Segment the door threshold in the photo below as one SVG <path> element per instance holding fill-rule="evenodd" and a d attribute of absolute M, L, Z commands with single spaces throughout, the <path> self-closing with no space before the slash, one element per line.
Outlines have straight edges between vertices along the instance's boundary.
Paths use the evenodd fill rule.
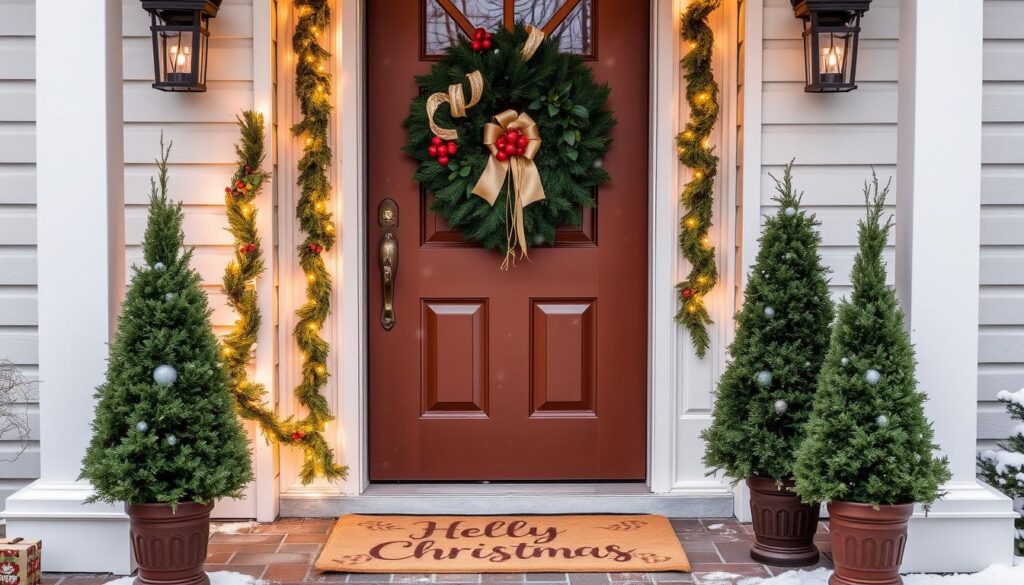
<path fill-rule="evenodd" d="M 733 500 L 731 490 L 654 494 L 645 483 L 537 483 L 461 484 L 372 484 L 360 495 L 333 495 L 302 493 L 285 493 L 281 495 L 281 517 L 334 517 L 346 514 L 416 514 L 431 515 L 553 514 L 619 513 L 624 514 L 652 513 L 678 518 L 713 517 L 731 517 L 733 513 Z"/>

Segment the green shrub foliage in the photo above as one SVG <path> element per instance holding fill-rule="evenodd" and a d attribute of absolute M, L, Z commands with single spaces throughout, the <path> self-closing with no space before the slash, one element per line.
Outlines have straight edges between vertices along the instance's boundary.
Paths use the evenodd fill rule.
<path fill-rule="evenodd" d="M 883 256 L 892 224 L 891 216 L 882 223 L 888 187 L 880 188 L 877 177 L 865 187 L 867 217 L 859 223 L 859 250 L 852 271 L 853 290 L 850 299 L 841 301 L 807 431 L 807 437 L 797 453 L 796 490 L 804 501 L 813 502 L 837 500 L 877 505 L 917 502 L 929 505 L 940 496 L 940 485 L 950 478 L 947 460 L 934 457 L 933 431 L 924 413 L 925 394 L 917 390 L 914 353 L 894 291 L 886 283 L 886 267 Z"/>
<path fill-rule="evenodd" d="M 795 451 L 803 437 L 803 428 L 809 415 L 818 375 L 828 345 L 830 324 L 833 318 L 833 305 L 828 292 L 827 268 L 823 266 L 818 251 L 820 240 L 816 216 L 800 210 L 800 195 L 793 192 L 791 165 L 786 168 L 782 181 L 777 181 L 779 211 L 766 219 L 760 240 L 760 248 L 745 289 L 743 306 L 736 318 L 738 325 L 735 339 L 729 349 L 731 360 L 719 383 L 712 424 L 702 435 L 706 442 L 705 463 L 710 467 L 723 470 L 736 480 L 755 475 L 779 479 L 792 478 Z"/>
<path fill-rule="evenodd" d="M 994 449 L 985 450 L 978 458 L 981 475 L 985 481 L 1019 502 L 1024 496 L 1024 424 L 1018 424 L 1007 442 Z M 1007 409 L 1013 420 L 1024 422 L 1024 388 L 1015 392 L 1002 391 L 997 394 L 997 399 L 1005 403 Z M 1024 518 L 1016 518 L 1015 555 L 1024 556 Z"/>
<path fill-rule="evenodd" d="M 98 389 L 92 439 L 83 462 L 82 477 L 91 481 L 96 491 L 93 500 L 131 503 L 205 503 L 225 496 L 238 497 L 252 476 L 248 442 L 235 414 L 227 376 L 219 361 L 217 341 L 210 326 L 208 301 L 197 272 L 189 266 L 193 251 L 183 249 L 182 208 L 168 200 L 167 150 L 161 145 L 158 182 L 153 182 L 148 221 L 143 243 L 145 267 L 133 267 L 133 276 L 118 322 L 104 383 Z M 176 370 L 176 381 L 166 386 L 155 382 L 155 369 L 167 365 Z"/>

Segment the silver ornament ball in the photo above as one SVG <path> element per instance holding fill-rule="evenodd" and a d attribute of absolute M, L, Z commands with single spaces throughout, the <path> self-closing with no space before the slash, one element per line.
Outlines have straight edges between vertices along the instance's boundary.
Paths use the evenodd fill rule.
<path fill-rule="evenodd" d="M 173 292 L 169 292 L 164 295 L 165 302 L 166 301 L 170 302 L 169 301 L 173 300 L 174 296 L 175 296 Z"/>
<path fill-rule="evenodd" d="M 756 379 L 759 384 L 763 386 L 767 386 L 771 384 L 772 380 L 772 374 L 766 370 L 762 370 L 756 374 Z"/>
<path fill-rule="evenodd" d="M 149 427 L 147 422 L 143 421 L 138 421 L 135 426 L 138 432 L 143 433 L 147 431 Z"/>
<path fill-rule="evenodd" d="M 765 317 L 769 318 L 773 318 L 774 317 L 776 313 L 774 308 L 769 306 L 764 308 L 764 313 Z"/>
<path fill-rule="evenodd" d="M 845 366 L 849 365 L 850 360 L 846 357 L 843 357 L 841 360 L 841 365 Z"/>
<path fill-rule="evenodd" d="M 879 382 L 881 378 L 881 373 L 874 369 L 868 369 L 865 373 L 864 378 L 866 382 L 870 385 L 875 385 Z"/>
<path fill-rule="evenodd" d="M 171 386 L 177 380 L 177 370 L 172 366 L 167 364 L 163 364 L 155 367 L 153 374 L 153 378 L 156 383 L 161 386 Z"/>
<path fill-rule="evenodd" d="M 786 217 L 792 217 L 797 214 L 797 210 L 792 207 L 788 207 L 784 209 L 784 213 Z"/>
<path fill-rule="evenodd" d="M 876 424 L 880 427 L 884 427 L 888 426 L 889 422 L 888 417 L 884 415 L 879 415 L 875 420 Z"/>
<path fill-rule="evenodd" d="M 787 412 L 788 408 L 788 405 L 786 401 L 779 399 L 774 402 L 774 409 L 777 415 L 781 415 Z"/>
<path fill-rule="evenodd" d="M 178 444 L 178 438 L 173 435 L 169 435 L 166 437 L 166 441 L 169 446 L 174 446 Z"/>
<path fill-rule="evenodd" d="M 164 271 L 166 267 L 164 263 L 159 261 L 153 265 L 153 269 L 159 271 Z"/>

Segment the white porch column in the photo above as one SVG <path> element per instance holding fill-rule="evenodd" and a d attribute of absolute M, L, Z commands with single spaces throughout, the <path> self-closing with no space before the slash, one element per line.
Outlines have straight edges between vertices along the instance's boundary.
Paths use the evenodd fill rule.
<path fill-rule="evenodd" d="M 89 437 L 94 404 L 93 391 L 103 380 L 112 325 L 124 291 L 121 0 L 36 0 L 36 57 L 38 280 L 41 478 L 7 499 L 7 535 L 40 538 L 44 541 L 43 570 L 129 573 L 132 568 L 127 518 L 120 505 L 82 504 L 92 491 L 88 483 L 76 481 Z"/>
<path fill-rule="evenodd" d="M 913 517 L 903 569 L 909 571 L 975 571 L 994 563 L 1010 564 L 1012 553 L 1012 507 L 1009 499 L 975 480 L 977 421 L 977 387 L 982 81 L 982 0 L 902 0 L 900 4 L 897 229 L 896 283 L 918 358 L 917 376 L 921 389 L 930 395 L 926 407 L 943 454 L 948 455 L 953 476 L 944 499 L 936 503 L 926 518 L 920 509 Z"/>

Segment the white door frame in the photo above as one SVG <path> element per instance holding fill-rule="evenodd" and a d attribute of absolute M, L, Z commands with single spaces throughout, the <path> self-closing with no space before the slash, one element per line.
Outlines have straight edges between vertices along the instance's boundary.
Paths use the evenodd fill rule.
<path fill-rule="evenodd" d="M 648 485 L 652 493 L 730 497 L 732 490 L 717 477 L 707 478 L 701 460 L 703 444 L 698 435 L 710 418 L 712 384 L 724 365 L 724 348 L 731 336 L 735 289 L 732 275 L 735 270 L 735 174 L 727 171 L 735 167 L 735 2 L 727 2 L 715 19 L 720 49 L 715 60 L 722 91 L 722 119 L 715 139 L 722 157 L 716 212 L 718 226 L 711 234 L 717 248 L 722 284 L 706 299 L 716 323 L 711 332 L 713 350 L 702 361 L 693 354 L 685 331 L 673 321 L 678 306 L 674 286 L 685 269 L 677 248 L 679 196 L 684 178 L 675 153 L 675 136 L 686 112 L 678 63 L 681 53 L 679 18 L 684 0 L 651 0 L 650 173 L 650 218 L 648 343 L 649 433 Z M 367 366 L 365 156 L 365 0 L 335 0 L 334 63 L 336 107 L 332 130 L 335 136 L 334 211 L 341 227 L 339 244 L 327 258 L 329 269 L 337 276 L 332 317 L 324 331 L 335 352 L 332 382 L 325 391 L 338 418 L 328 429 L 329 439 L 337 448 L 339 460 L 349 466 L 349 479 L 336 485 L 321 483 L 301 487 L 297 479 L 298 459 L 288 450 L 282 450 L 281 482 L 282 498 L 312 500 L 363 495 L 369 484 L 367 458 Z M 300 239 L 292 217 L 291 172 L 299 145 L 282 131 L 280 146 L 280 305 L 281 381 L 282 395 L 291 395 L 297 363 L 292 331 L 294 299 L 301 298 L 301 278 L 294 261 L 294 247 Z M 283 131 L 295 108 L 286 75 L 280 76 L 278 105 Z M 283 6 L 278 39 L 290 39 L 290 16 Z M 290 48 L 279 49 L 281 71 L 290 64 Z M 281 404 L 282 415 L 292 414 L 296 407 L 288 399 Z"/>

